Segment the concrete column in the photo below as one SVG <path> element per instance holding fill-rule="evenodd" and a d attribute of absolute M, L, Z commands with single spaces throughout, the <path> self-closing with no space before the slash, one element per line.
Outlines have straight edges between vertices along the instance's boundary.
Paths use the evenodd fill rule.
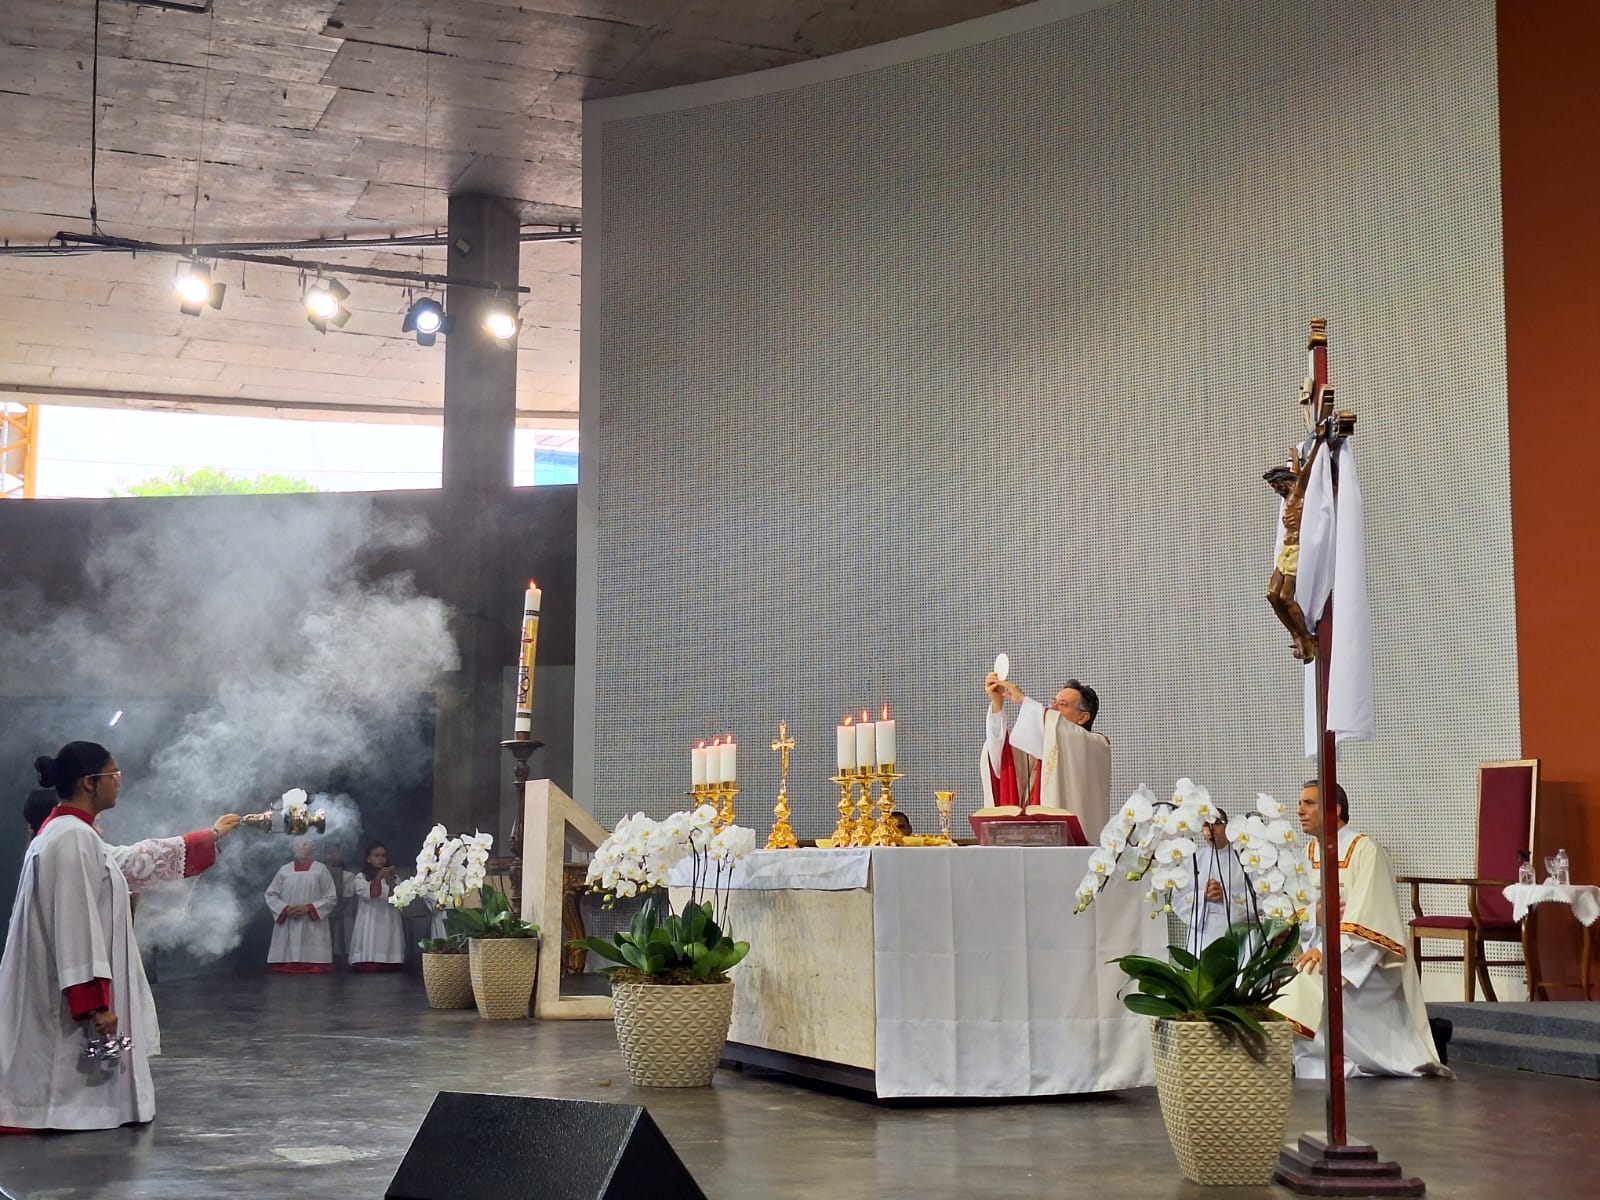
<path fill-rule="evenodd" d="M 455 325 L 445 339 L 442 528 L 436 531 L 462 667 L 442 690 L 436 739 L 435 814 L 454 831 L 474 828 L 497 834 L 496 852 L 506 852 L 500 803 L 509 790 L 509 768 L 497 743 L 510 732 L 502 714 L 505 668 L 516 661 L 521 596 L 491 550 L 496 540 L 496 522 L 507 510 L 512 485 L 517 353 L 516 338 L 500 342 L 484 329 L 484 317 L 497 301 L 516 312 L 520 245 L 518 216 L 504 200 L 482 195 L 451 196 L 449 203 L 449 275 L 496 284 L 506 289 L 498 299 L 492 289 L 449 287 L 445 303 Z"/>

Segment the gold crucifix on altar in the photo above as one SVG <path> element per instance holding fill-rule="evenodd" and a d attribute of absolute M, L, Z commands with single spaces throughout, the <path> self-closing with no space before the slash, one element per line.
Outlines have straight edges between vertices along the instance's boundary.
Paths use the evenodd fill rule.
<path fill-rule="evenodd" d="M 771 744 L 771 749 L 780 752 L 781 760 L 780 786 L 774 810 L 775 821 L 765 847 L 769 850 L 797 848 L 798 842 L 789 822 L 790 810 L 787 798 L 787 777 L 790 753 L 796 746 L 795 739 L 787 733 L 787 721 L 780 721 L 779 737 Z"/>

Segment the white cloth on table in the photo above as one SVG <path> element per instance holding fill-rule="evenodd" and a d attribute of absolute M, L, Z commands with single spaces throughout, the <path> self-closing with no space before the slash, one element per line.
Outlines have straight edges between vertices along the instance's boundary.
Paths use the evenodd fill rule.
<path fill-rule="evenodd" d="M 349 960 L 352 965 L 360 963 L 403 963 L 405 959 L 405 932 L 401 912 L 390 902 L 391 888 L 388 880 L 376 880 L 377 895 L 373 895 L 373 882 L 357 871 L 350 875 L 347 884 L 347 894 L 356 902 L 357 910 L 349 946 Z"/>
<path fill-rule="evenodd" d="M 1600 885 L 1561 885 L 1548 881 L 1542 884 L 1514 884 L 1504 888 L 1503 894 L 1514 906 L 1514 919 L 1519 922 L 1524 920 L 1529 910 L 1540 903 L 1560 903 L 1569 905 L 1578 921 L 1585 926 L 1590 926 L 1600 919 Z"/>
<path fill-rule="evenodd" d="M 868 886 L 872 851 L 866 848 L 840 849 L 799 848 L 790 850 L 753 852 L 717 880 L 714 868 L 711 879 L 701 880 L 702 891 L 708 894 L 715 885 L 725 890 L 859 890 Z M 694 862 L 686 857 L 669 870 L 669 887 L 692 887 Z"/>
<path fill-rule="evenodd" d="M 332 942 L 329 918 L 336 908 L 338 895 L 332 875 L 324 864 L 312 861 L 307 871 L 297 871 L 292 861 L 280 868 L 265 893 L 267 904 L 276 922 L 268 957 L 268 963 L 305 963 L 320 964 L 332 962 Z M 279 921 L 282 912 L 288 905 L 314 905 L 317 917 L 292 917 Z"/>
<path fill-rule="evenodd" d="M 147 1059 L 160 1053 L 160 1035 L 152 996 L 133 934 L 129 887 L 120 866 L 89 822 L 65 815 L 48 820 L 30 844 L 25 857 L 0 972 L 0 1125 L 31 1129 L 92 1130 L 152 1120 L 155 1114 L 153 1084 Z M 84 1024 L 72 1019 L 63 989 L 97 979 L 109 979 L 119 1033 L 132 1035 L 133 1047 L 112 1067 L 83 1060 Z"/>
<path fill-rule="evenodd" d="M 1090 848 L 961 847 L 872 850 L 876 1024 L 876 1089 L 879 1097 L 965 1097 L 1050 1095 L 1117 1090 L 1155 1082 L 1148 1022 L 1127 1010 L 1119 995 L 1126 977 L 1107 961 L 1121 955 L 1162 953 L 1165 924 L 1151 920 L 1135 888 L 1109 889 L 1085 913 L 1073 916 L 1074 890 L 1086 869 Z"/>

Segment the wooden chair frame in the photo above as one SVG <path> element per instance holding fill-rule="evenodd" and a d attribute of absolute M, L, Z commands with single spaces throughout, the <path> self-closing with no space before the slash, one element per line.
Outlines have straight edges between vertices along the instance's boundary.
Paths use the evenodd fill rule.
<path fill-rule="evenodd" d="M 1467 888 L 1467 903 L 1472 925 L 1462 929 L 1411 927 L 1411 951 L 1420 978 L 1424 962 L 1460 962 L 1463 966 L 1463 989 L 1466 1002 L 1475 1001 L 1475 983 L 1481 983 L 1486 998 L 1494 1002 L 1497 998 L 1488 970 L 1489 964 L 1485 951 L 1487 945 L 1511 943 L 1523 948 L 1522 930 L 1508 931 L 1484 927 L 1478 905 L 1479 889 L 1508 887 L 1517 881 L 1464 877 L 1398 876 L 1397 882 L 1409 885 L 1412 911 L 1416 919 L 1426 917 L 1421 905 L 1421 888 L 1425 886 L 1462 887 Z M 1526 767 L 1531 769 L 1531 788 L 1528 851 L 1531 857 L 1535 843 L 1540 759 L 1479 762 L 1478 814 L 1475 829 L 1482 830 L 1483 771 L 1494 768 Z M 1422 955 L 1422 942 L 1427 939 L 1454 941 L 1460 945 L 1460 954 Z M 1495 960 L 1497 965 L 1527 966 L 1526 955 L 1518 959 Z M 1478 857 L 1475 837 L 1474 862 Z"/>

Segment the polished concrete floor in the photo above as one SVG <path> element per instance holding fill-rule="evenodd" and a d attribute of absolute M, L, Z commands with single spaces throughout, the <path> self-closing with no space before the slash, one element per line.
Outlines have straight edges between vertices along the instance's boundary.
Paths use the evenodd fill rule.
<path fill-rule="evenodd" d="M 885 1107 L 792 1084 L 778 1077 L 720 1072 L 712 1089 L 642 1090 L 628 1086 L 609 1023 L 483 1022 L 471 1012 L 431 1012 L 416 975 L 273 977 L 264 973 L 166 980 L 157 988 L 166 1052 L 155 1064 L 159 1115 L 150 1127 L 98 1133 L 0 1138 L 0 1191 L 18 1200 L 315 1196 L 353 1200 L 382 1196 L 435 1093 L 441 1089 L 566 1097 L 644 1104 L 710 1197 L 809 1200 L 1063 1196 L 1139 1198 L 1286 1196 L 1279 1189 L 1205 1189 L 1183 1182 L 1166 1142 L 1154 1090 L 1036 1103 Z M 1600 1084 L 1469 1066 L 1452 1081 L 1358 1081 L 1350 1084 L 1350 1129 L 1425 1179 L 1431 1196 L 1457 1200 L 1600 1195 L 1592 1151 L 1600 1108 Z M 1306 1085 L 1297 1089 L 1291 1131 L 1320 1127 L 1323 1092 Z"/>

